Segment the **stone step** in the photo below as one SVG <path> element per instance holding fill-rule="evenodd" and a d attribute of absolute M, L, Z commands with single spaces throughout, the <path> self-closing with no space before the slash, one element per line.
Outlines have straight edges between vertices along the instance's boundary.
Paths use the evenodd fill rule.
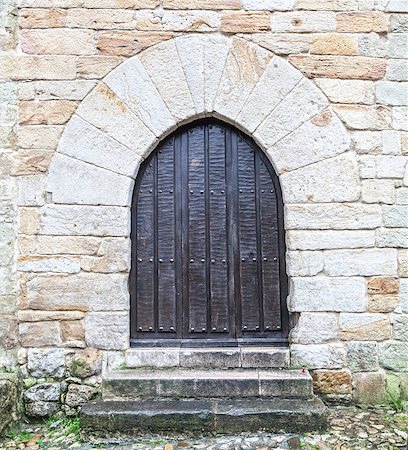
<path fill-rule="evenodd" d="M 326 408 L 320 399 L 314 397 L 310 399 L 244 399 L 156 400 L 130 401 L 126 402 L 112 401 L 91 402 L 83 406 L 81 412 L 81 429 L 85 436 L 109 437 L 111 435 L 140 435 L 146 433 L 172 432 L 177 433 L 208 433 L 231 434 L 263 430 L 273 432 L 297 432 L 322 431 L 326 426 Z"/>
<path fill-rule="evenodd" d="M 171 398 L 205 398 L 209 397 L 226 398 L 240 398 L 257 397 L 268 398 L 272 397 L 289 398 L 311 398 L 313 392 L 312 379 L 309 373 L 298 370 L 230 369 L 218 369 L 214 370 L 204 369 L 179 369 L 139 369 L 116 371 L 105 375 L 102 384 L 102 394 L 104 400 L 125 400 Z"/>
<path fill-rule="evenodd" d="M 127 351 L 125 355 L 125 368 L 155 367 L 157 368 L 170 367 L 201 368 L 281 368 L 285 369 L 289 368 L 289 349 L 285 347 L 227 347 L 223 348 L 139 348 L 134 348 Z"/>

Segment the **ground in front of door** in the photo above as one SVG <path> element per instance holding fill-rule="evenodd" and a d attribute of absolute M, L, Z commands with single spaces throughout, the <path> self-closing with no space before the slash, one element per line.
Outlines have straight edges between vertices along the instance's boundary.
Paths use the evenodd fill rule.
<path fill-rule="evenodd" d="M 79 432 L 79 423 L 77 419 L 52 419 L 45 423 L 39 425 L 27 424 L 21 424 L 19 429 L 9 430 L 8 437 L 0 438 L 0 450 L 18 449 L 35 450 L 43 449 L 54 450 L 70 449 L 83 450 L 99 449 L 124 450 L 140 450 L 155 449 L 159 450 L 194 449 L 218 450 L 241 449 L 249 449 L 260 450 L 273 448 L 288 449 L 332 450 L 361 449 L 408 449 L 408 412 L 400 413 L 388 408 L 362 409 L 355 407 L 344 407 L 334 406 L 329 408 L 329 427 L 325 434 L 309 434 L 304 435 L 272 434 L 261 433 L 255 434 L 245 434 L 233 436 L 201 437 L 197 438 L 181 437 L 147 436 L 135 439 L 130 442 L 124 440 L 102 444 L 80 441 Z"/>

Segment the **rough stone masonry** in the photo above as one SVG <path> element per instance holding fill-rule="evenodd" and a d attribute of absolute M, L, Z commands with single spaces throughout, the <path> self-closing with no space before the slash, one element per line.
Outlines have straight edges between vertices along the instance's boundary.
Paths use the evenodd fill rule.
<path fill-rule="evenodd" d="M 99 393 L 102 365 L 108 357 L 121 359 L 128 346 L 129 200 L 140 160 L 178 125 L 207 114 L 232 122 L 252 136 L 268 155 L 280 177 L 285 202 L 288 273 L 290 277 L 289 308 L 297 322 L 290 335 L 291 366 L 311 369 L 316 391 L 329 399 L 376 403 L 408 397 L 408 4 L 405 0 L 18 0 L 0 0 L 0 303 L 0 398 L 8 394 L 7 410 L 0 415 L 0 427 L 9 418 L 16 401 L 12 385 L 21 384 L 26 414 L 43 417 L 61 409 L 75 415 L 79 406 Z"/>

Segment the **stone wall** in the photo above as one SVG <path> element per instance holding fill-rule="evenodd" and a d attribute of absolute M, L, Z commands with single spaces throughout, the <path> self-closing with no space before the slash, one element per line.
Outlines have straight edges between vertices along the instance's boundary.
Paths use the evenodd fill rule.
<path fill-rule="evenodd" d="M 13 28 L 15 8 L 6 4 L 1 15 L 0 91 L 3 105 L 0 128 L 1 188 L 0 231 L 7 237 L 0 243 L 0 312 L 5 318 L 0 325 L 0 363 L 13 368 L 15 294 L 18 288 L 19 356 L 27 412 L 31 415 L 47 415 L 61 407 L 71 415 L 81 403 L 97 394 L 103 355 L 117 357 L 128 347 L 129 200 L 139 162 L 173 127 L 204 114 L 214 114 L 243 128 L 265 150 L 280 175 L 285 201 L 289 274 L 291 279 L 289 308 L 299 320 L 291 335 L 292 366 L 312 369 L 317 391 L 327 396 L 367 402 L 385 402 L 387 388 L 395 396 L 408 396 L 408 133 L 408 5 L 402 0 L 104 0 L 73 0 L 19 0 L 17 32 Z M 14 276 L 14 253 L 18 251 L 18 286 Z"/>

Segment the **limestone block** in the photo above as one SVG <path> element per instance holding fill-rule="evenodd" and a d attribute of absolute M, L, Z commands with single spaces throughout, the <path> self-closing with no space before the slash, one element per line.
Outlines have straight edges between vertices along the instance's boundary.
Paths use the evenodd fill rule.
<path fill-rule="evenodd" d="M 254 136 L 265 148 L 269 148 L 278 141 L 324 110 L 328 103 L 326 98 L 316 86 L 309 80 L 303 78 L 296 86 L 279 104 L 263 122 L 255 132 Z"/>
<path fill-rule="evenodd" d="M 294 69 L 291 65 L 281 58 L 273 57 L 264 71 L 255 87 L 247 99 L 240 112 L 236 120 L 245 127 L 248 131 L 253 132 L 257 127 L 272 111 L 296 85 L 300 80 L 302 76 L 300 72 Z"/>
<path fill-rule="evenodd" d="M 358 0 L 320 0 L 317 3 L 316 0 L 296 0 L 296 9 L 315 10 L 327 10 L 340 11 L 344 10 L 346 11 L 358 9 Z"/>
<path fill-rule="evenodd" d="M 250 94 L 260 79 L 272 57 L 270 52 L 243 39 L 233 39 L 232 46 L 228 55 L 219 87 L 218 91 L 215 98 L 214 108 L 216 112 L 228 118 L 235 119 L 239 113 Z"/>
<path fill-rule="evenodd" d="M 115 56 L 96 55 L 94 56 L 81 56 L 77 57 L 77 61 L 76 65 L 77 71 L 77 77 L 87 79 L 100 79 L 106 75 L 123 61 L 123 57 Z"/>
<path fill-rule="evenodd" d="M 408 131 L 408 107 L 394 107 L 392 111 L 392 127 L 395 129 L 404 131 Z"/>
<path fill-rule="evenodd" d="M 62 237 L 56 236 L 19 236 L 18 241 L 18 246 L 20 254 L 55 255 L 61 255 L 65 254 L 70 255 L 95 255 L 101 242 L 100 238 L 90 237 L 84 237 L 80 236 L 74 237 L 66 236 Z"/>
<path fill-rule="evenodd" d="M 221 31 L 224 33 L 250 33 L 264 31 L 268 31 L 271 29 L 270 20 L 270 15 L 268 12 L 238 11 L 223 11 L 221 14 Z"/>
<path fill-rule="evenodd" d="M 63 131 L 63 126 L 20 126 L 17 135 L 17 146 L 24 149 L 31 149 L 54 150 L 57 146 L 58 141 Z"/>
<path fill-rule="evenodd" d="M 360 177 L 363 179 L 371 178 L 375 178 L 376 176 L 376 160 L 375 156 L 371 155 L 361 155 L 363 156 L 359 156 L 359 161 Z"/>
<path fill-rule="evenodd" d="M 84 312 L 80 311 L 43 311 L 26 309 L 24 310 L 19 310 L 17 315 L 19 322 L 35 322 L 46 321 L 69 320 L 79 320 L 84 318 Z"/>
<path fill-rule="evenodd" d="M 268 149 L 268 153 L 273 161 L 276 168 L 279 173 L 284 173 L 291 170 L 297 169 L 345 152 L 350 147 L 350 137 L 338 118 L 329 110 L 326 110 L 321 113 L 302 125 L 290 134 L 278 142 Z M 296 158 L 293 157 L 293 149 L 302 147 L 302 152 L 298 152 Z"/>
<path fill-rule="evenodd" d="M 398 253 L 399 272 L 399 276 L 402 277 L 408 277 L 408 250 L 400 250 Z"/>
<path fill-rule="evenodd" d="M 408 372 L 408 344 L 403 342 L 392 342 L 388 342 L 380 343 L 379 348 L 379 361 L 381 366 L 388 369 L 400 372 Z"/>
<path fill-rule="evenodd" d="M 390 338 L 391 330 L 389 316 L 385 314 L 352 313 L 351 313 L 341 313 L 339 322 L 340 326 L 340 336 L 342 340 L 349 341 L 378 341 L 385 340 Z"/>
<path fill-rule="evenodd" d="M 59 402 L 51 402 L 37 401 L 35 402 L 29 402 L 25 404 L 25 413 L 30 417 L 44 417 L 51 416 L 56 413 L 59 409 Z"/>
<path fill-rule="evenodd" d="M 195 114 L 194 103 L 192 99 L 178 54 L 175 42 L 171 41 L 164 42 L 145 51 L 140 56 L 140 60 L 174 118 L 177 122 L 187 119 Z"/>
<path fill-rule="evenodd" d="M 116 8 L 137 9 L 154 8 L 158 6 L 160 2 L 159 0 L 104 0 L 103 6 L 106 8 Z M 20 7 L 35 7 L 42 8 L 40 7 L 49 8 L 53 7 L 66 8 L 75 8 L 79 6 L 77 0 L 21 0 Z M 97 0 L 82 0 L 81 5 L 84 8 L 101 8 L 101 3 Z"/>
<path fill-rule="evenodd" d="M 361 373 L 357 373 L 353 374 L 353 389 L 354 387 L 353 397 L 356 402 L 362 404 L 367 404 L 376 405 L 384 403 L 387 399 L 387 395 L 385 385 L 385 377 L 383 372 L 365 372 Z"/>
<path fill-rule="evenodd" d="M 377 231 L 376 236 L 376 240 L 378 247 L 385 247 L 404 248 L 408 248 L 408 229 L 404 228 L 398 229 L 396 228 L 392 229 L 382 228 Z"/>
<path fill-rule="evenodd" d="M 25 272 L 43 272 L 66 273 L 78 273 L 80 270 L 80 263 L 78 258 L 68 257 L 60 257 L 38 256 L 33 256 L 18 256 L 18 270 Z"/>
<path fill-rule="evenodd" d="M 19 229 L 20 233 L 25 234 L 38 234 L 40 226 L 39 219 L 39 212 L 37 208 L 31 207 L 20 207 L 18 210 L 18 219 Z"/>
<path fill-rule="evenodd" d="M 45 191 L 46 177 L 42 175 L 36 175 L 32 176 L 17 177 L 17 206 L 40 206 L 44 205 L 45 201 Z"/>
<path fill-rule="evenodd" d="M 242 5 L 243 9 L 255 11 L 256 10 L 282 11 L 287 11 L 292 10 L 294 6 L 295 0 L 244 0 Z"/>
<path fill-rule="evenodd" d="M 77 102 L 65 100 L 30 101 L 21 101 L 19 104 L 19 123 L 22 125 L 61 125 L 66 123 L 73 113 L 77 106 Z"/>
<path fill-rule="evenodd" d="M 400 294 L 400 303 L 401 311 L 404 313 L 408 313 L 408 278 L 401 278 L 400 281 L 400 288 L 399 286 Z"/>
<path fill-rule="evenodd" d="M 41 209 L 41 234 L 51 235 L 110 236 L 127 236 L 129 233 L 129 208 L 114 206 L 87 206 L 57 205 L 47 205 Z"/>
<path fill-rule="evenodd" d="M 287 266 L 288 274 L 292 276 L 312 276 L 317 274 L 323 270 L 323 256 L 322 252 L 313 251 L 288 251 L 286 257 L 287 255 Z"/>
<path fill-rule="evenodd" d="M 73 101 L 78 100 L 82 100 L 90 91 L 95 86 L 96 82 L 93 80 L 70 80 L 66 81 L 40 81 L 29 83 L 24 83 L 32 86 L 34 96 L 40 101 L 50 100 L 69 100 Z M 23 99 L 27 100 L 32 99 L 35 97 L 30 97 Z M 21 90 L 19 93 L 21 99 Z"/>
<path fill-rule="evenodd" d="M 19 24 L 20 28 L 24 29 L 26 28 L 30 29 L 37 28 L 56 28 L 63 27 L 64 25 L 67 13 L 66 10 L 54 8 L 50 9 L 37 8 L 33 9 L 29 8 L 21 8 L 19 12 Z"/>
<path fill-rule="evenodd" d="M 357 200 L 360 196 L 360 181 L 358 168 L 356 159 L 353 153 L 349 153 L 312 164 L 287 173 L 282 174 L 280 178 L 282 187 L 284 200 L 285 204 L 292 203 L 315 202 L 331 202 L 352 201 Z M 335 184 L 336 188 L 332 189 Z"/>
<path fill-rule="evenodd" d="M 55 54 L 78 55 L 93 54 L 95 51 L 95 32 L 92 30 L 78 29 L 61 28 L 57 29 L 52 29 L 22 30 L 20 34 L 21 47 L 24 53 L 31 54 Z"/>
<path fill-rule="evenodd" d="M 259 33 L 243 35 L 242 36 L 271 51 L 277 55 L 285 55 L 303 53 L 308 52 L 310 48 L 311 36 L 307 34 L 285 33 L 275 33 L 271 34 Z"/>
<path fill-rule="evenodd" d="M 83 320 L 65 320 L 60 322 L 62 340 L 69 346 L 73 347 L 77 346 L 81 346 L 85 339 L 84 324 Z"/>
<path fill-rule="evenodd" d="M 357 57 L 350 58 L 347 56 L 338 56 L 324 55 L 320 56 L 314 55 L 294 55 L 289 57 L 289 61 L 303 73 L 308 77 L 312 78 L 319 77 L 346 79 L 352 79 L 375 80 L 383 78 L 386 71 L 386 62 L 379 58 Z"/>
<path fill-rule="evenodd" d="M 394 339 L 395 339 L 407 342 L 408 340 L 408 315 L 406 314 L 404 315 L 394 315 L 392 320 L 393 326 L 393 335 Z"/>
<path fill-rule="evenodd" d="M 396 204 L 407 205 L 408 205 L 408 188 L 406 187 L 401 187 L 396 189 Z"/>
<path fill-rule="evenodd" d="M 363 130 L 369 129 L 370 130 L 381 130 L 389 128 L 391 124 L 391 112 L 389 108 L 382 106 L 347 105 L 335 105 L 334 108 L 335 111 L 348 128 L 352 129 Z"/>
<path fill-rule="evenodd" d="M 383 154 L 392 155 L 397 155 L 401 154 L 402 146 L 401 138 L 401 134 L 397 131 L 389 130 L 381 131 L 383 148 L 382 151 Z"/>
<path fill-rule="evenodd" d="M 310 53 L 315 54 L 349 55 L 354 55 L 358 54 L 358 42 L 356 38 L 352 36 L 342 34 L 334 33 L 327 33 L 323 34 L 319 34 L 313 35 L 310 51 Z"/>
<path fill-rule="evenodd" d="M 391 206 L 387 205 L 383 205 L 383 222 L 386 227 L 395 228 L 406 228 L 408 224 L 408 205 L 395 205 Z"/>
<path fill-rule="evenodd" d="M 384 180 L 371 179 L 367 180 L 362 180 L 362 200 L 367 203 L 382 203 L 393 204 L 395 201 L 396 193 L 393 181 L 389 180 Z"/>
<path fill-rule="evenodd" d="M 291 332 L 290 335 L 291 342 L 297 344 L 318 344 L 338 339 L 339 333 L 339 327 L 337 317 L 337 315 L 333 313 L 314 313 L 304 312 L 299 315 L 299 320 L 295 327 Z"/>
<path fill-rule="evenodd" d="M 311 250 L 363 248 L 375 246 L 375 231 L 358 230 L 352 231 L 344 230 L 340 231 L 334 230 L 328 230 L 324 231 L 314 230 L 303 231 L 299 230 L 291 230 L 287 232 L 286 241 L 288 248 L 294 250 Z"/>
<path fill-rule="evenodd" d="M 391 277 L 375 277 L 370 279 L 369 279 L 367 287 L 368 287 L 368 293 L 372 295 L 373 294 L 398 294 L 398 279 Z"/>
<path fill-rule="evenodd" d="M 355 203 L 351 204 L 339 203 L 325 204 L 289 205 L 286 209 L 286 225 L 287 229 L 300 229 L 304 230 L 311 229 L 340 229 L 367 229 L 376 228 L 381 225 L 381 207 L 377 205 L 368 205 Z"/>
<path fill-rule="evenodd" d="M 52 275 L 37 275 L 27 282 L 27 296 L 28 306 L 33 309 L 48 310 L 72 310 L 87 311 L 124 310 L 128 308 L 127 275 L 115 274 L 105 274 L 81 273 L 74 276 Z"/>
<path fill-rule="evenodd" d="M 206 0 L 163 0 L 163 7 L 166 9 L 211 9 L 215 10 L 234 9 L 241 9 L 241 0 L 212 0 L 210 3 Z"/>
<path fill-rule="evenodd" d="M 76 350 L 74 354 L 68 355 L 67 360 L 67 366 L 71 376 L 82 379 L 91 377 L 92 376 L 100 374 L 102 369 L 102 351 L 92 348 L 86 348 L 82 350 Z"/>
<path fill-rule="evenodd" d="M 408 81 L 408 61 L 404 60 L 396 59 L 389 59 L 388 62 L 386 77 L 388 80 L 397 81 Z"/>
<path fill-rule="evenodd" d="M 70 204 L 76 205 L 80 204 L 93 205 L 108 205 L 129 206 L 131 202 L 131 195 L 134 183 L 132 178 L 123 176 L 62 154 L 56 153 L 52 160 L 49 172 L 47 187 L 47 192 L 52 193 L 52 199 L 54 203 Z"/>
<path fill-rule="evenodd" d="M 34 402 L 35 401 L 59 401 L 61 392 L 61 387 L 60 383 L 45 383 L 41 384 L 38 384 L 30 388 L 24 392 L 24 398 L 28 401 Z"/>
<path fill-rule="evenodd" d="M 280 13 L 276 13 L 271 16 L 271 28 L 272 32 L 298 32 L 302 33 L 307 32 L 324 32 L 335 31 L 336 23 L 335 15 L 333 12 L 325 11 L 294 11 L 296 12 Z"/>
<path fill-rule="evenodd" d="M 21 345 L 25 347 L 43 347 L 57 345 L 61 345 L 60 326 L 59 322 L 31 322 L 27 323 L 19 323 L 19 336 Z"/>
<path fill-rule="evenodd" d="M 389 26 L 388 15 L 382 12 L 354 12 L 350 12 L 338 13 L 336 16 L 337 31 L 347 33 L 367 33 L 372 32 L 383 33 L 388 31 Z"/>
<path fill-rule="evenodd" d="M 81 267 L 84 271 L 108 273 L 123 272 L 129 272 L 131 263 L 130 252 L 130 239 L 114 238 L 103 239 L 101 243 L 96 256 L 85 256 L 81 258 Z"/>
<path fill-rule="evenodd" d="M 361 56 L 381 58 L 385 58 L 388 56 L 389 42 L 387 37 L 382 34 L 380 35 L 376 33 L 365 34 L 359 35 L 358 39 L 359 43 L 359 53 Z"/>
<path fill-rule="evenodd" d="M 122 31 L 105 31 L 105 30 L 98 33 L 97 49 L 99 53 L 103 55 L 122 56 L 132 56 L 150 47 L 165 41 L 173 37 L 173 33 L 169 32 L 161 32 L 129 31 L 126 30 Z M 106 75 L 109 72 L 105 72 Z"/>
<path fill-rule="evenodd" d="M 27 368 L 32 377 L 50 377 L 63 378 L 65 371 L 65 357 L 66 351 L 63 349 L 28 349 L 28 359 Z"/>
<path fill-rule="evenodd" d="M 343 345 L 339 344 L 329 344 L 307 345 L 293 344 L 290 349 L 291 353 L 291 364 L 293 368 L 324 369 L 335 369 L 345 367 L 346 353 Z"/>
<path fill-rule="evenodd" d="M 368 342 L 352 341 L 346 343 L 347 357 L 347 364 L 350 369 L 354 372 L 366 372 L 377 371 L 379 367 L 378 364 L 378 344 L 375 342 Z"/>
<path fill-rule="evenodd" d="M 107 312 L 103 313 L 88 313 L 85 317 L 85 330 L 86 344 L 91 347 L 108 350 L 122 350 L 127 348 L 129 344 L 128 316 L 128 312 Z"/>
<path fill-rule="evenodd" d="M 96 395 L 97 391 L 94 387 L 85 385 L 71 383 L 69 384 L 65 399 L 65 402 L 68 406 L 73 407 L 81 406 L 89 401 Z"/>
<path fill-rule="evenodd" d="M 117 140 L 139 155 L 143 155 L 155 144 L 156 140 L 155 136 L 139 118 L 133 114 L 127 106 L 106 85 L 101 83 L 94 89 L 80 105 L 77 110 L 77 114 L 84 120 L 93 125 L 109 136 Z"/>
<path fill-rule="evenodd" d="M 108 75 L 104 81 L 107 85 L 129 108 L 157 137 L 160 137 L 167 131 L 175 125 L 174 120 L 153 83 L 138 58 L 134 57 L 122 64 Z"/>
<path fill-rule="evenodd" d="M 315 79 L 317 85 L 327 96 L 331 102 L 338 103 L 352 103 L 367 104 L 369 105 L 374 103 L 374 82 L 367 80 L 346 80 L 323 78 Z"/>
<path fill-rule="evenodd" d="M 407 56 L 408 45 L 405 34 L 391 33 L 393 34 L 389 34 L 389 43 L 388 56 L 392 58 L 400 58 L 405 59 Z"/>
<path fill-rule="evenodd" d="M 380 154 L 382 151 L 382 144 L 383 146 L 382 133 L 384 132 L 376 131 L 354 131 L 351 133 L 355 151 L 360 154 L 371 154 L 369 155 Z"/>
<path fill-rule="evenodd" d="M 397 251 L 393 249 L 357 249 L 355 250 L 329 250 L 324 253 L 324 264 L 325 272 L 331 276 L 345 276 L 362 275 L 366 276 L 381 275 L 397 275 Z"/>
<path fill-rule="evenodd" d="M 323 394 L 350 394 L 352 390 L 351 381 L 351 376 L 349 372 L 345 370 L 317 370 L 312 373 L 314 391 Z"/>
<path fill-rule="evenodd" d="M 320 276 L 318 277 L 291 278 L 290 310 L 294 312 L 311 311 L 350 311 L 352 312 L 365 311 L 367 303 L 366 296 L 366 284 L 364 278 L 333 278 Z"/>
<path fill-rule="evenodd" d="M 408 106 L 408 82 L 377 81 L 376 86 L 376 99 L 377 103 L 386 105 L 399 106 Z"/>
<path fill-rule="evenodd" d="M 406 0 L 391 0 L 387 3 L 386 10 L 386 11 L 395 12 L 408 12 L 408 4 L 404 1 Z"/>

